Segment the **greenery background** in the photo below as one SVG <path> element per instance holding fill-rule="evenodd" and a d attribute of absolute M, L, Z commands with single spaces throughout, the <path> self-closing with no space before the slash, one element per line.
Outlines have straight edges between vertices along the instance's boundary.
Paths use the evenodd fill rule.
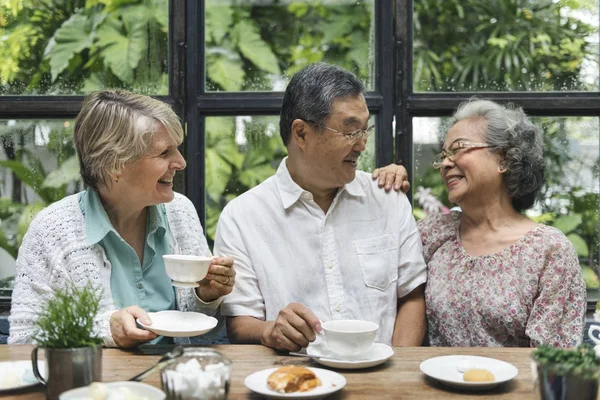
<path fill-rule="evenodd" d="M 581 0 L 468 0 L 414 0 L 414 91 L 598 90 L 598 79 L 591 82 L 582 78 L 586 64 L 593 63 L 598 71 L 598 48 L 585 38 L 598 33 L 598 28 L 577 19 L 574 15 L 599 12 L 597 2 Z M 81 94 L 104 87 L 123 88 L 146 94 L 168 94 L 168 0 L 0 0 L 0 58 L 0 94 Z M 210 91 L 283 90 L 288 77 L 310 62 L 325 61 L 350 69 L 373 88 L 373 60 L 374 38 L 373 1 L 343 2 L 311 1 L 275 1 L 252 5 L 249 1 L 233 6 L 231 1 L 206 0 L 206 85 Z M 18 247 L 31 218 L 44 206 L 81 189 L 69 121 L 28 121 L 1 121 L 0 136 L 5 159 L 0 166 L 13 172 L 7 176 L 8 182 L 0 182 L 0 246 L 16 257 Z M 228 201 L 273 174 L 285 151 L 277 134 L 277 117 L 245 118 L 211 117 L 206 119 L 206 145 L 207 237 L 212 240 L 220 211 Z M 566 144 L 570 133 L 567 124 L 553 118 L 537 119 L 544 129 L 548 177 L 546 198 L 534 217 L 543 222 L 555 225 L 569 235 L 584 265 L 598 266 L 598 195 L 589 188 L 564 186 L 564 170 L 572 161 Z M 429 168 L 412 185 L 430 188 L 433 195 L 449 206 L 440 175 Z M 588 286 L 600 286 L 596 277 L 588 272 Z M 40 136 L 43 144 L 44 162 L 40 157 Z M 364 170 L 373 164 L 363 157 Z M 422 216 L 423 210 L 415 207 L 415 215 Z M 241 129 L 245 140 L 235 139 Z"/>

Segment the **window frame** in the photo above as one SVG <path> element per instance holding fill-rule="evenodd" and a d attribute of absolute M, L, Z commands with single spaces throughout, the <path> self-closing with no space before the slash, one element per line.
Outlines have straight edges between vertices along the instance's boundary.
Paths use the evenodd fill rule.
<path fill-rule="evenodd" d="M 195 206 L 203 226 L 206 218 L 205 211 L 206 202 L 204 157 L 205 153 L 205 117 L 247 115 L 254 116 L 279 114 L 284 92 L 207 92 L 204 78 L 206 74 L 204 61 L 205 51 L 205 0 L 187 0 L 187 17 L 188 49 L 192 49 L 187 60 L 188 75 L 187 85 L 188 91 L 186 109 L 188 133 L 187 140 L 186 157 L 188 165 L 186 179 L 186 194 Z M 370 112 L 375 115 L 375 122 L 377 126 L 375 154 L 376 166 L 392 163 L 394 150 L 392 129 L 394 116 L 394 100 L 393 29 L 394 25 L 393 8 L 393 0 L 374 0 L 375 46 L 375 90 L 367 92 L 365 98 Z"/>

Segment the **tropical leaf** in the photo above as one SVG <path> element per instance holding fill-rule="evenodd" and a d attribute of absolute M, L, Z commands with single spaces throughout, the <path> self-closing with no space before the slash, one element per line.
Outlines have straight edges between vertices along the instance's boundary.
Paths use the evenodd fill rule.
<path fill-rule="evenodd" d="M 587 244 L 583 238 L 579 235 L 575 233 L 572 233 L 566 236 L 570 240 L 574 247 L 578 256 L 583 257 L 587 257 L 589 254 L 589 250 Z"/>
<path fill-rule="evenodd" d="M 214 1 L 208 1 L 206 5 L 206 35 L 207 41 L 211 41 L 216 44 L 219 44 L 228 32 L 233 21 L 233 11 L 231 7 L 223 2 L 219 2 L 212 0 Z"/>
<path fill-rule="evenodd" d="M 77 155 L 75 155 L 66 160 L 59 168 L 49 173 L 43 182 L 42 187 L 59 188 L 67 184 L 80 179 L 80 171 L 79 160 Z"/>
<path fill-rule="evenodd" d="M 271 176 L 275 174 L 276 169 L 269 164 L 264 164 L 262 165 L 254 166 L 251 168 L 245 169 L 239 176 L 240 182 L 249 188 L 256 186 Z"/>
<path fill-rule="evenodd" d="M 208 59 L 210 60 L 207 66 L 207 74 L 210 79 L 221 87 L 226 91 L 237 91 L 241 90 L 244 81 L 245 73 L 240 60 L 233 60 L 227 57 L 214 55 Z"/>
<path fill-rule="evenodd" d="M 205 154 L 206 176 L 205 174 L 206 188 L 206 192 L 214 201 L 218 201 L 220 199 L 221 193 L 223 193 L 232 173 L 232 166 L 213 148 L 207 148 Z"/>
<path fill-rule="evenodd" d="M 21 162 L 12 160 L 0 160 L 0 167 L 8 168 L 25 184 L 31 188 L 35 191 L 38 192 L 41 187 L 43 182 L 44 176 L 29 168 Z"/>
<path fill-rule="evenodd" d="M 64 71 L 68 66 L 70 61 L 75 55 L 92 46 L 94 36 L 90 29 L 90 22 L 87 16 L 80 14 L 75 14 L 65 21 L 55 33 L 47 45 L 45 52 L 45 58 L 50 60 L 51 73 L 53 82 L 57 79 L 58 75 Z"/>
<path fill-rule="evenodd" d="M 34 203 L 25 207 L 19 219 L 17 230 L 17 243 L 20 247 L 23 238 L 31 222 L 39 212 L 47 206 L 44 204 L 38 203 Z"/>
<path fill-rule="evenodd" d="M 558 229 L 565 234 L 567 234 L 574 230 L 580 223 L 581 225 L 582 220 L 581 216 L 577 214 L 572 215 L 560 216 L 552 225 Z"/>
<path fill-rule="evenodd" d="M 169 13 L 169 5 L 168 0 L 150 0 L 148 3 L 148 13 L 149 19 L 153 19 L 158 22 L 163 30 L 168 31 Z"/>
<path fill-rule="evenodd" d="M 105 63 L 116 76 L 127 84 L 132 84 L 134 79 L 134 70 L 139 64 L 140 60 L 146 51 L 148 43 L 147 29 L 148 19 L 148 8 L 140 5 L 127 7 L 121 10 L 120 13 L 123 19 L 123 23 L 114 17 L 109 18 L 98 28 L 98 38 L 96 45 L 102 48 L 100 52 L 103 58 Z"/>
<path fill-rule="evenodd" d="M 269 73 L 280 75 L 281 72 L 279 67 L 278 60 L 267 43 L 263 41 L 258 32 L 256 27 L 253 22 L 242 20 L 235 25 L 232 32 L 234 40 L 243 56 L 249 60 L 257 67 Z"/>

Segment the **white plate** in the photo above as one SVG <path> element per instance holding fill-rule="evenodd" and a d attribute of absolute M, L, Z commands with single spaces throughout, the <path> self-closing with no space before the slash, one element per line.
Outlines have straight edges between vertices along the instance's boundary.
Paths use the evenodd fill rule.
<path fill-rule="evenodd" d="M 12 361 L 0 362 L 0 393 L 11 390 L 26 388 L 39 384 L 33 373 L 31 360 L 22 360 L 20 361 Z M 45 368 L 45 361 L 38 361 L 38 369 L 44 378 L 46 377 Z M 15 377 L 19 380 L 19 384 L 8 386 L 8 381 L 11 377 Z"/>
<path fill-rule="evenodd" d="M 424 374 L 441 382 L 449 386 L 465 389 L 485 389 L 494 387 L 500 384 L 514 379 L 518 373 L 518 369 L 513 365 L 503 361 L 485 357 L 461 355 L 452 355 L 450 356 L 444 356 L 427 359 L 420 364 L 420 369 Z M 494 376 L 495 380 L 491 382 L 465 382 L 463 379 L 463 373 L 457 369 L 458 363 L 464 363 L 465 361 L 469 362 L 472 368 L 485 369 L 491 372 Z"/>
<path fill-rule="evenodd" d="M 358 360 L 341 360 L 337 357 L 323 345 L 309 345 L 306 350 L 308 356 L 323 365 L 335 368 L 348 369 L 356 369 L 367 368 L 379 365 L 385 362 L 394 355 L 394 350 L 388 345 L 381 343 L 374 343 L 372 347 L 365 354 L 365 356 Z"/>
<path fill-rule="evenodd" d="M 150 400 L 162 400 L 166 398 L 166 396 L 164 392 L 154 387 L 144 383 L 128 381 L 104 383 L 101 384 L 106 385 L 109 394 L 108 398 L 113 398 L 118 396 L 117 390 L 121 388 L 129 389 L 133 395 L 142 396 Z M 87 386 L 69 390 L 59 395 L 59 400 L 77 400 L 88 399 L 89 387 Z"/>
<path fill-rule="evenodd" d="M 216 318 L 208 316 L 204 314 L 195 312 L 185 312 L 174 310 L 169 310 L 152 313 L 147 313 L 152 321 L 151 325 L 146 326 L 138 319 L 137 321 L 142 327 L 159 335 L 170 337 L 180 337 L 197 336 L 205 333 L 211 330 L 216 326 L 218 322 Z"/>
<path fill-rule="evenodd" d="M 342 389 L 346 384 L 346 379 L 340 374 L 333 371 L 317 368 L 310 368 L 321 381 L 322 385 L 306 392 L 282 393 L 274 391 L 268 387 L 267 382 L 268 376 L 278 368 L 271 368 L 256 372 L 246 377 L 244 382 L 247 388 L 254 392 L 271 399 L 286 399 L 290 398 L 299 399 L 320 399 Z"/>

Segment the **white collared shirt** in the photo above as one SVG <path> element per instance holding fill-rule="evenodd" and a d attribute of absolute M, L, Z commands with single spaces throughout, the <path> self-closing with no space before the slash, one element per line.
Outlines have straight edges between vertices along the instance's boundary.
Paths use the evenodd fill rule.
<path fill-rule="evenodd" d="M 394 192 L 385 193 L 368 174 L 358 171 L 354 180 L 340 189 L 326 214 L 313 200 L 311 193 L 302 189 L 291 178 L 284 158 L 274 176 L 230 202 L 223 211 L 218 224 L 214 250 L 216 254 L 232 256 L 235 260 L 236 280 L 232 293 L 225 297 L 221 306 L 221 314 L 228 316 L 250 316 L 263 320 L 276 320 L 280 310 L 292 302 L 302 303 L 310 309 L 323 321 L 334 319 L 360 319 L 372 321 L 380 325 L 376 341 L 391 345 L 398 300 L 426 281 L 426 270 L 420 238 L 410 205 L 405 194 Z"/>

